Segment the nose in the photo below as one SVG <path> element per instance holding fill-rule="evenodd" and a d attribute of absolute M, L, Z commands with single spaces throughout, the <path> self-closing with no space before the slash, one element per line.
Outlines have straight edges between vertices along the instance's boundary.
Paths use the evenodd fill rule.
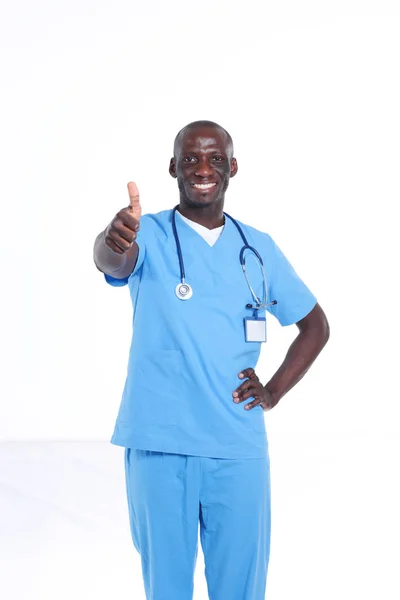
<path fill-rule="evenodd" d="M 198 162 L 196 166 L 195 173 L 196 176 L 203 178 L 207 178 L 212 175 L 213 171 L 213 170 L 209 163 L 207 158 L 204 158 Z"/>

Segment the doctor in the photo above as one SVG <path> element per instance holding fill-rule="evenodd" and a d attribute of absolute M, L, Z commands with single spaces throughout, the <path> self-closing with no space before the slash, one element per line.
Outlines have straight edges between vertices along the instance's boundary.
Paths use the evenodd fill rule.
<path fill-rule="evenodd" d="M 198 121 L 185 126 L 176 137 L 169 172 L 177 180 L 180 198 L 178 207 L 142 216 L 138 189 L 132 181 L 128 185 L 130 205 L 120 210 L 94 243 L 94 262 L 112 286 L 128 285 L 133 305 L 133 333 L 126 380 L 112 442 L 125 448 L 126 485 L 133 542 L 141 557 L 144 586 L 148 600 L 192 600 L 199 526 L 210 600 L 264 600 L 270 549 L 270 479 L 268 443 L 264 417 L 306 373 L 328 340 L 329 328 L 324 312 L 270 235 L 232 219 L 224 210 L 225 192 L 238 169 L 229 132 L 211 121 Z M 265 386 L 258 380 L 255 370 L 261 346 L 266 337 L 266 312 L 272 314 L 284 326 L 295 324 L 299 331 L 279 369 Z"/>

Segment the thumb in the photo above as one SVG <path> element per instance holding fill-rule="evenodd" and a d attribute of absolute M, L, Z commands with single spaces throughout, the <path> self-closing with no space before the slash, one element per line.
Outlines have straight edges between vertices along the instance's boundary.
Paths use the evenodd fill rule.
<path fill-rule="evenodd" d="M 135 182 L 130 182 L 127 184 L 130 201 L 129 206 L 131 213 L 135 219 L 140 220 L 141 215 L 142 211 L 141 209 L 139 192 Z"/>

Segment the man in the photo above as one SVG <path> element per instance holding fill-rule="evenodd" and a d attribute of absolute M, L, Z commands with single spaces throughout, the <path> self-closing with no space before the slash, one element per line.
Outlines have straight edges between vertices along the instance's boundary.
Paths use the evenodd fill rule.
<path fill-rule="evenodd" d="M 238 170 L 230 134 L 220 126 L 210 121 L 198 121 L 185 126 L 176 137 L 169 172 L 177 181 L 181 200 L 177 209 L 142 216 L 138 190 L 133 181 L 128 184 L 130 204 L 121 210 L 95 241 L 94 262 L 111 286 L 129 285 L 134 312 L 132 341 L 126 382 L 112 442 L 125 448 L 126 484 L 133 542 L 141 556 L 143 577 L 148 600 L 191 600 L 199 524 L 209 596 L 213 600 L 264 600 L 270 548 L 270 485 L 268 445 L 264 417 L 305 374 L 329 338 L 329 326 L 321 307 L 269 235 L 234 220 L 223 211 L 226 189 Z M 265 335 L 265 311 L 274 315 L 284 326 L 296 323 L 299 331 L 280 368 L 264 386 L 254 371 Z"/>

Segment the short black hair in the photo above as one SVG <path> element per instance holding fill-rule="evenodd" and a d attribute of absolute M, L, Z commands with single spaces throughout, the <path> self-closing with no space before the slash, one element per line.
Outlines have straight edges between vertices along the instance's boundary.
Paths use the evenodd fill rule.
<path fill-rule="evenodd" d="M 206 120 L 199 120 L 190 123 L 183 127 L 178 133 L 175 138 L 173 152 L 175 158 L 177 146 L 184 133 L 189 129 L 192 129 L 198 127 L 209 127 L 218 128 L 226 134 L 232 153 L 233 157 L 233 141 L 231 136 L 227 130 L 217 123 L 212 121 Z"/>

